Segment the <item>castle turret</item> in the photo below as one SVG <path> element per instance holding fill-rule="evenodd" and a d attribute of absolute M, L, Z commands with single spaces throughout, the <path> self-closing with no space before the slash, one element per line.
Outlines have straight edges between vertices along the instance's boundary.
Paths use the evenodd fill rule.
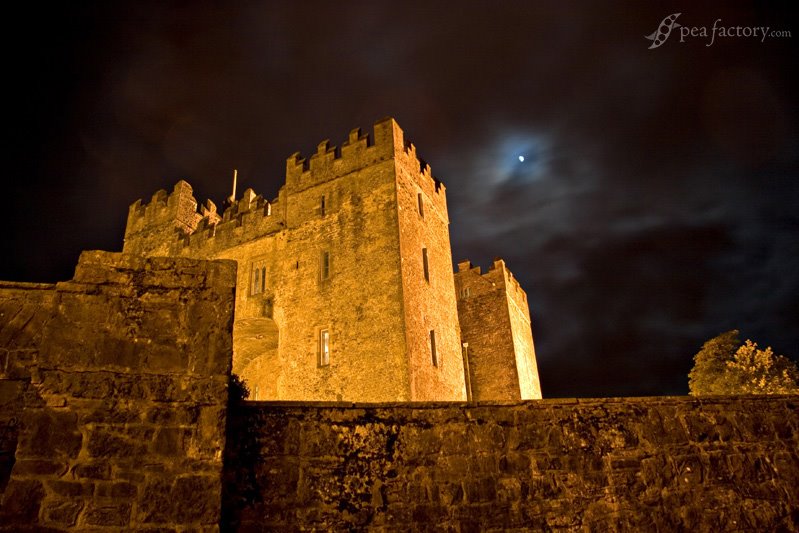
<path fill-rule="evenodd" d="M 193 195 L 192 187 L 185 181 L 181 180 L 175 186 L 171 195 L 162 189 L 154 194 L 149 204 L 143 205 L 140 199 L 130 206 L 125 233 L 123 252 L 146 256 L 171 255 L 179 236 L 187 236 L 195 230 L 199 221 L 203 218 L 197 211 L 197 203 Z"/>
<path fill-rule="evenodd" d="M 455 279 L 458 297 L 458 313 L 468 370 L 467 381 L 470 385 L 471 400 L 479 401 L 525 399 L 542 399 L 531 327 L 529 309 L 526 294 L 503 261 L 498 258 L 484 275 L 467 260 L 459 263 Z"/>

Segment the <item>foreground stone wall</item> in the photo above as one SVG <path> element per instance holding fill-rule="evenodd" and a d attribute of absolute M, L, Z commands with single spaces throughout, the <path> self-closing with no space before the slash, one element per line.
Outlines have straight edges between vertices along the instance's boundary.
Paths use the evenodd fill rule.
<path fill-rule="evenodd" d="M 227 410 L 236 273 L 233 261 L 148 258 L 98 252 L 83 253 L 73 281 L 53 285 L 0 283 L 0 531 L 154 531 L 282 530 L 473 531 L 494 530 L 641 531 L 799 531 L 799 396 L 706 398 L 679 397 L 535 401 L 502 403 L 317 404 L 248 402 Z"/>
<path fill-rule="evenodd" d="M 587 400 L 552 400 L 471 406 L 463 404 L 307 405 L 251 402 L 231 412 L 225 476 L 224 525 L 249 531 L 285 530 L 470 531 L 499 530 L 635 531 L 799 531 L 799 397 L 694 398 L 677 397 Z"/>
<path fill-rule="evenodd" d="M 54 285 L 0 284 L 0 531 L 101 530 L 216 531 L 219 522 L 222 457 L 224 445 L 236 264 L 224 261 L 210 262 L 184 259 L 142 258 L 102 252 L 84 252 L 72 281 Z"/>

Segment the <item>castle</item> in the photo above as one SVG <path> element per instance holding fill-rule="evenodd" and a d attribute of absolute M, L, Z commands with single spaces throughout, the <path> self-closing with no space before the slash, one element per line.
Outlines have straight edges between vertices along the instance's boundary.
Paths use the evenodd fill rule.
<path fill-rule="evenodd" d="M 799 529 L 799 412 L 795 396 L 692 397 L 520 400 L 540 396 L 526 298 L 500 259 L 484 274 L 465 260 L 452 274 L 444 190 L 419 163 L 394 120 L 377 123 L 373 143 L 355 130 L 339 154 L 325 142 L 308 163 L 293 155 L 278 199 L 268 202 L 249 191 L 219 216 L 210 202 L 198 213 L 189 185 L 180 181 L 171 195 L 159 191 L 148 205 L 131 206 L 124 253 L 83 251 L 71 280 L 50 284 L 0 281 L 0 531 L 413 531 L 442 530 L 587 531 L 795 531 Z M 340 402 L 237 401 L 229 390 L 232 364 L 260 399 L 345 400 Z M 420 399 L 471 399 L 475 402 L 405 402 Z"/>
<path fill-rule="evenodd" d="M 358 401 L 362 402 L 541 399 L 527 297 L 502 260 L 497 259 L 485 274 L 465 260 L 453 274 L 445 186 L 433 177 L 429 166 L 422 162 L 394 119 L 387 118 L 375 123 L 373 138 L 355 128 L 339 149 L 324 141 L 308 160 L 295 153 L 287 159 L 285 184 L 271 202 L 248 188 L 240 199 L 233 195 L 221 216 L 210 199 L 198 210 L 190 184 L 180 180 L 170 195 L 160 189 L 148 204 L 136 201 L 129 209 L 123 252 L 141 256 L 162 256 L 236 260 L 238 267 L 233 336 L 233 371 L 247 382 L 254 400 Z"/>

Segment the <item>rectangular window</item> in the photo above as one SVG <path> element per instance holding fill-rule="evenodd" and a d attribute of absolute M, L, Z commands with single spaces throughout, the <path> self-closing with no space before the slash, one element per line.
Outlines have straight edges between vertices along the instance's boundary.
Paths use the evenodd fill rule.
<path fill-rule="evenodd" d="M 323 251 L 321 255 L 320 262 L 320 274 L 321 280 L 327 280 L 330 276 L 330 255 L 328 251 Z"/>
<path fill-rule="evenodd" d="M 266 272 L 266 268 L 262 261 L 257 263 L 253 264 L 251 282 L 250 286 L 252 295 L 263 293 L 265 290 Z"/>
<path fill-rule="evenodd" d="M 330 337 L 329 330 L 325 329 L 321 329 L 319 333 L 319 366 L 329 366 L 330 362 Z"/>
<path fill-rule="evenodd" d="M 425 281 L 429 282 L 430 280 L 429 270 L 428 257 L 427 249 L 423 248 L 422 250 L 423 268 L 424 277 Z"/>
<path fill-rule="evenodd" d="M 438 363 L 436 343 L 435 332 L 434 330 L 430 330 L 430 332 L 431 358 L 433 366 L 438 367 Z"/>
<path fill-rule="evenodd" d="M 320 210 L 321 216 L 325 217 L 326 211 L 326 200 L 324 195 L 321 196 L 320 206 Z"/>
<path fill-rule="evenodd" d="M 418 206 L 418 210 L 421 217 L 424 218 L 424 209 L 423 198 L 422 193 L 418 193 L 417 196 Z"/>

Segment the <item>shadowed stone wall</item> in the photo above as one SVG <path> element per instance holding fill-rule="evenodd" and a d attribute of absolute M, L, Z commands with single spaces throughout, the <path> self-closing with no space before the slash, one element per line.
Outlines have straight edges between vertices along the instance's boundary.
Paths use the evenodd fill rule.
<path fill-rule="evenodd" d="M 297 530 L 456 531 L 512 530 L 617 531 L 794 531 L 799 530 L 799 397 L 692 398 L 684 397 L 570 400 L 551 400 L 471 406 L 463 404 L 386 404 L 382 405 L 250 403 L 231 411 L 229 444 L 226 453 L 225 524 L 246 531 Z"/>
<path fill-rule="evenodd" d="M 231 354 L 231 338 L 236 264 L 229 261 L 210 262 L 186 259 L 142 258 L 103 252 L 84 252 L 72 281 L 52 285 L 0 283 L 0 531 L 102 530 L 216 531 L 219 519 L 222 458 Z"/>

